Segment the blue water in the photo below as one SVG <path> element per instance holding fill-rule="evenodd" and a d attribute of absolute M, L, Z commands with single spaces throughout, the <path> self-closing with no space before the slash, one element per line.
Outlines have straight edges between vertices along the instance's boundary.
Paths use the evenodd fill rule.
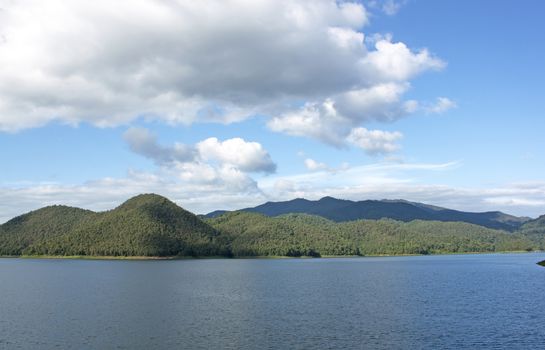
<path fill-rule="evenodd" d="M 520 254 L 324 259 L 245 260 L 226 259 L 163 261 L 105 261 L 0 259 L 0 349 L 340 349 L 545 349 L 545 269 L 534 263 L 545 259 L 545 254 Z"/>

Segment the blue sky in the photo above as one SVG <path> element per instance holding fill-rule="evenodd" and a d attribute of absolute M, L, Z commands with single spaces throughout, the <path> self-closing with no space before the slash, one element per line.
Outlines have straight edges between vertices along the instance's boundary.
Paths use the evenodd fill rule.
<path fill-rule="evenodd" d="M 545 10 L 543 1 L 378 1 L 350 2 L 290 0 L 273 1 L 142 2 L 138 4 L 57 0 L 45 3 L 29 1 L 0 3 L 0 183 L 0 222 L 32 209 L 51 204 L 69 204 L 97 210 L 111 209 L 132 195 L 144 192 L 158 192 L 197 213 L 256 205 L 269 200 L 287 200 L 299 197 L 316 199 L 326 195 L 357 200 L 401 198 L 470 211 L 500 210 L 519 215 L 537 216 L 545 213 L 544 99 L 545 26 L 541 17 Z"/>

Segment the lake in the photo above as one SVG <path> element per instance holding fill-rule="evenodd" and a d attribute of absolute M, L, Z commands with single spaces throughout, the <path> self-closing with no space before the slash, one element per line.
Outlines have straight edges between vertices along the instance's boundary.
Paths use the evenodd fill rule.
<path fill-rule="evenodd" d="M 535 263 L 545 259 L 545 253 L 518 254 L 464 255 L 326 259 L 222 259 L 157 261 L 116 261 L 17 259 L 0 259 L 0 349 L 342 349 L 458 349 L 462 348 L 521 349 L 545 348 L 545 269 Z"/>

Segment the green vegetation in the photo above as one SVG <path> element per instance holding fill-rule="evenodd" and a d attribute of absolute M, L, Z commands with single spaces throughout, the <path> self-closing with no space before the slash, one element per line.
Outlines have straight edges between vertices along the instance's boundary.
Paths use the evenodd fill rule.
<path fill-rule="evenodd" d="M 545 267 L 545 260 L 543 261 L 541 261 L 537 263 L 538 265 L 543 266 Z"/>
<path fill-rule="evenodd" d="M 98 213 L 64 206 L 53 206 L 40 209 L 15 218 L 0 226 L 0 256 L 44 256 L 67 257 L 157 257 L 226 256 L 249 257 L 263 256 L 274 257 L 287 256 L 296 257 L 421 254 L 515 251 L 543 249 L 545 233 L 545 217 L 529 221 L 514 233 L 463 222 L 450 222 L 415 220 L 406 222 L 389 219 L 337 222 L 318 216 L 303 214 L 289 214 L 273 217 L 245 211 L 231 212 L 212 218 L 202 220 L 163 197 L 151 193 L 134 197 L 113 210 Z"/>
<path fill-rule="evenodd" d="M 292 214 L 275 217 L 268 217 L 260 214 L 245 212 L 233 212 L 205 221 L 227 236 L 233 256 L 262 256 L 277 255 L 281 256 L 322 255 L 385 255 L 484 252 L 515 251 L 532 250 L 536 248 L 536 244 L 523 235 L 510 233 L 461 222 L 445 222 L 416 220 L 407 223 L 390 219 L 372 220 L 360 220 L 340 223 L 336 223 L 320 217 L 303 214 Z"/>
<path fill-rule="evenodd" d="M 129 200 L 114 210 L 99 213 L 61 206 L 48 207 L 17 217 L 0 226 L 0 255 L 43 255 L 108 256 L 201 256 L 228 255 L 229 251 L 224 248 L 226 244 L 219 239 L 218 232 L 191 213 L 184 210 L 161 196 L 147 194 L 137 196 Z"/>
<path fill-rule="evenodd" d="M 538 218 L 527 222 L 523 225 L 521 227 L 518 231 L 519 232 L 530 239 L 537 244 L 539 250 L 545 250 L 545 215 L 543 215 Z"/>

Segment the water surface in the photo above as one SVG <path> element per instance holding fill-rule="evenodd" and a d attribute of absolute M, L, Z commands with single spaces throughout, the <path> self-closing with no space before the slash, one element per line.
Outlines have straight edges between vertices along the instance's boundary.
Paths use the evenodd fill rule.
<path fill-rule="evenodd" d="M 545 268 L 535 265 L 545 254 L 460 255 L 380 258 L 248 260 L 228 259 L 161 261 L 115 261 L 0 259 L 0 348 L 12 349 L 240 349 L 427 349 L 452 348 L 536 349 L 545 347 Z"/>

